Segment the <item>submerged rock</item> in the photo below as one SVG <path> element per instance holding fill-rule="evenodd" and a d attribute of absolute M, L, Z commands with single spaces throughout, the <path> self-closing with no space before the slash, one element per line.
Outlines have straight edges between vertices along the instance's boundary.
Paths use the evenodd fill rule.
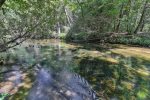
<path fill-rule="evenodd" d="M 27 100 L 96 100 L 95 94 L 86 80 L 80 76 L 76 74 L 69 72 L 65 70 L 62 71 L 58 73 L 50 71 L 51 70 L 43 68 L 38 72 L 35 83 L 34 82 L 33 86 L 29 92 L 28 97 L 27 95 Z"/>
<path fill-rule="evenodd" d="M 15 70 L 17 71 L 14 70 L 10 71 L 6 73 L 5 73 L 3 78 L 4 78 L 2 82 L 0 82 L 0 94 L 7 94 L 11 95 L 16 93 L 21 85 L 22 85 L 22 82 L 24 75 L 21 71 L 17 70 Z"/>

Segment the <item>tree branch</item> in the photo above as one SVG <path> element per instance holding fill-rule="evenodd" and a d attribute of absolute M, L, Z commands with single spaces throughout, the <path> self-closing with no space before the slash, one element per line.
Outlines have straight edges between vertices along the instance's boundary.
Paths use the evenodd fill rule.
<path fill-rule="evenodd" d="M 0 52 L 2 52 L 8 49 L 18 45 L 27 39 L 24 39 L 18 43 L 16 43 L 16 44 L 12 46 L 8 46 L 8 45 L 17 41 L 18 39 L 23 38 L 27 36 L 29 36 L 29 32 L 30 32 L 36 28 L 39 24 L 42 24 L 40 23 L 37 24 L 31 28 L 31 29 L 26 31 L 23 35 L 19 35 L 19 36 L 5 43 L 0 45 Z"/>

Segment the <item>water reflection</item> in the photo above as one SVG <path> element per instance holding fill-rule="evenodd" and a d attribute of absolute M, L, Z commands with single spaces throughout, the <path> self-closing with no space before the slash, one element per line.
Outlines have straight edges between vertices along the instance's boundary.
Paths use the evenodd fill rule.
<path fill-rule="evenodd" d="M 149 66 L 146 67 L 146 65 L 150 63 L 150 62 L 135 58 L 131 57 L 132 58 L 122 58 L 124 57 L 117 55 L 119 56 L 116 56 L 118 60 L 118 63 L 116 64 L 113 63 L 103 59 L 95 58 L 91 59 L 91 57 L 87 57 L 82 59 L 79 64 L 79 67 L 75 70 L 91 82 L 91 84 L 94 84 L 94 88 L 98 91 L 100 96 L 102 96 L 106 98 L 114 98 L 114 97 L 119 100 L 122 99 L 120 100 L 132 99 L 130 100 L 141 99 L 146 100 L 150 98 L 150 77 L 149 79 L 150 74 L 149 70 Z"/>
<path fill-rule="evenodd" d="M 86 80 L 83 79 L 83 78 L 76 74 L 71 73 L 66 70 L 62 70 L 61 72 L 57 73 L 52 71 L 52 70 L 44 68 L 42 68 L 38 73 L 36 79 L 36 80 L 28 95 L 27 100 L 95 100 L 95 94 L 93 90 L 92 91 L 89 85 Z"/>
<path fill-rule="evenodd" d="M 41 40 L 39 41 L 30 41 L 21 46 L 11 50 L 5 53 L 0 54 L 1 58 L 1 63 L 0 67 L 2 72 L 7 70 L 11 70 L 13 65 L 17 64 L 21 65 L 21 69 L 25 70 L 27 75 L 25 82 L 26 86 L 29 87 L 33 84 L 32 83 L 35 79 L 35 75 L 33 74 L 35 71 L 34 64 L 40 63 L 41 65 L 52 69 L 58 73 L 63 76 L 63 73 L 60 73 L 60 70 L 66 69 L 72 72 L 77 73 L 86 79 L 92 86 L 96 92 L 100 99 L 109 100 L 109 99 L 122 100 L 150 100 L 150 63 L 149 54 L 150 50 L 148 49 L 128 47 L 121 47 L 114 45 L 108 45 L 106 46 L 89 44 L 87 45 L 82 45 L 66 44 L 62 42 L 55 40 Z M 21 86 L 16 94 L 10 96 L 10 100 L 14 100 L 18 99 L 22 100 L 28 93 L 30 88 L 22 87 Z M 3 75 L 0 74 L 1 82 L 4 80 Z M 30 82 L 30 86 L 27 86 L 29 84 Z"/>

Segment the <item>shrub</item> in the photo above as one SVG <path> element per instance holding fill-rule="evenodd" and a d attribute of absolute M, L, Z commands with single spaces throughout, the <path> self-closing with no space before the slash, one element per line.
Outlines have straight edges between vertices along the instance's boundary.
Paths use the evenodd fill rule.
<path fill-rule="evenodd" d="M 107 42 L 111 43 L 115 43 L 118 44 L 116 43 L 122 44 L 126 44 L 137 45 L 141 46 L 148 47 L 150 46 L 150 38 L 148 37 L 136 35 L 123 35 L 121 36 L 113 37 L 108 39 Z"/>

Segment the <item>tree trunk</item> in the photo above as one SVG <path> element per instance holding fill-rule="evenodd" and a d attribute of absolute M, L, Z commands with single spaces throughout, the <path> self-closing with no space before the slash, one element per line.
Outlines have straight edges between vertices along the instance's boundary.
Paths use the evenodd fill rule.
<path fill-rule="evenodd" d="M 57 22 L 57 31 L 58 35 L 61 33 L 60 22 Z"/>
<path fill-rule="evenodd" d="M 146 10 L 146 6 L 148 2 L 148 0 L 146 0 L 143 6 L 142 14 L 139 22 L 136 28 L 135 29 L 134 33 L 137 34 L 137 33 L 141 26 L 144 19 L 145 14 Z"/>
<path fill-rule="evenodd" d="M 129 9 L 127 11 L 127 21 L 126 19 L 127 23 L 126 30 L 130 35 L 131 33 L 131 20 L 130 16 L 131 10 L 131 0 L 129 0 L 127 4 L 129 7 Z"/>
<path fill-rule="evenodd" d="M 145 22 L 144 19 L 140 28 L 140 32 L 142 32 L 145 25 Z"/>
<path fill-rule="evenodd" d="M 121 6 L 120 13 L 119 14 L 117 23 L 115 31 L 118 32 L 119 32 L 120 25 L 121 21 L 120 19 L 122 18 L 123 14 L 123 5 L 124 7 L 123 3 Z"/>
<path fill-rule="evenodd" d="M 81 3 L 80 4 L 80 0 L 77 0 L 77 2 L 79 5 L 81 9 L 82 18 L 84 18 L 83 7 Z"/>
<path fill-rule="evenodd" d="M 71 26 L 73 21 L 72 18 L 72 17 L 69 13 L 68 9 L 65 7 L 64 8 L 66 17 L 69 24 L 69 26 Z"/>

